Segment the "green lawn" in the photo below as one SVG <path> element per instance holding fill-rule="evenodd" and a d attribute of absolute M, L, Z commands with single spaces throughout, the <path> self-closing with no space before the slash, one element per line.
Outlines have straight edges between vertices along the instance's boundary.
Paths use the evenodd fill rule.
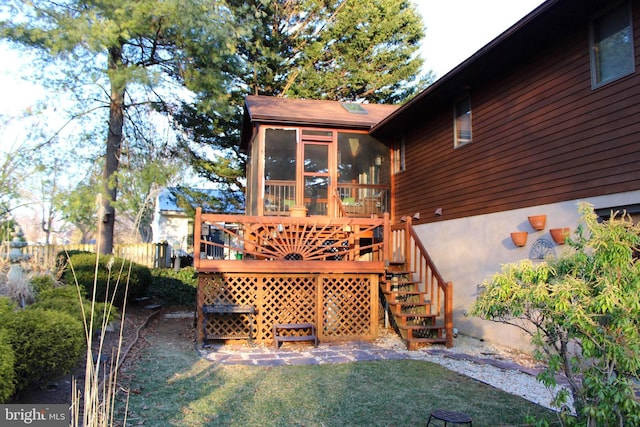
<path fill-rule="evenodd" d="M 526 426 L 527 417 L 557 422 L 555 414 L 534 404 L 428 362 L 408 360 L 393 360 L 342 364 L 275 367 L 257 367 L 216 365 L 200 358 L 191 345 L 178 345 L 156 335 L 147 338 L 150 343 L 136 364 L 127 385 L 131 391 L 127 425 L 169 426 L 424 426 L 432 408 L 446 408 L 464 412 L 473 417 L 473 426 Z"/>

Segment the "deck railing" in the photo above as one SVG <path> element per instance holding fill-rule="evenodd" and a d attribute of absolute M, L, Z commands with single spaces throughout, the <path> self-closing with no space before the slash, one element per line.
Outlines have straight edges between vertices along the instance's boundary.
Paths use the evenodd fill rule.
<path fill-rule="evenodd" d="M 194 264 L 199 271 L 220 272 L 240 271 L 327 272 L 383 272 L 386 258 L 385 239 L 390 224 L 388 213 L 382 218 L 279 217 L 208 214 L 198 209 L 196 213 L 194 231 Z"/>
<path fill-rule="evenodd" d="M 405 222 L 391 226 L 389 245 L 389 262 L 403 264 L 405 269 L 413 273 L 413 280 L 420 283 L 423 291 L 427 293 L 427 297 L 431 300 L 432 306 L 436 311 L 437 316 L 444 318 L 446 337 L 446 346 L 450 348 L 453 344 L 453 284 L 444 280 L 415 231 L 412 225 L 412 221 L 409 216 Z"/>
<path fill-rule="evenodd" d="M 339 183 L 337 187 L 337 196 L 340 203 L 344 209 L 344 213 L 349 217 L 369 217 L 372 215 L 377 215 L 381 216 L 388 211 L 388 200 L 389 190 L 387 186 L 379 185 L 350 183 L 352 184 L 343 183 Z"/>
<path fill-rule="evenodd" d="M 269 215 L 288 216 L 291 208 L 295 206 L 296 192 L 295 181 L 279 180 L 267 180 L 265 184 L 264 207 L 264 211 L 265 215 Z"/>
<path fill-rule="evenodd" d="M 305 199 L 303 205 L 318 214 L 325 215 L 330 211 L 329 204 L 334 204 L 333 210 L 337 216 L 359 217 L 366 218 L 376 215 L 381 217 L 384 213 L 388 211 L 389 187 L 384 185 L 349 183 L 338 183 L 335 193 L 326 198 L 317 200 Z M 264 207 L 264 214 L 268 216 L 290 216 L 290 210 L 296 205 L 296 194 L 295 181 L 279 180 L 268 180 L 265 184 Z"/>

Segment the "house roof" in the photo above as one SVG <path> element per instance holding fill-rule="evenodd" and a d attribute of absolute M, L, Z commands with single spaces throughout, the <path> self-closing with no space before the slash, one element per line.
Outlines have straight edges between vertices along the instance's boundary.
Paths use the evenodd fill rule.
<path fill-rule="evenodd" d="M 443 105 L 453 106 L 454 101 L 484 83 L 495 79 L 509 69 L 528 60 L 532 54 L 553 44 L 559 34 L 564 34 L 572 28 L 583 24 L 586 20 L 589 8 L 585 6 L 584 0 L 548 0 L 519 21 L 415 97 L 401 107 L 384 118 L 371 129 L 371 133 L 376 136 L 392 135 L 397 134 L 407 127 L 422 123 L 433 113 L 442 109 Z M 596 4 L 605 5 L 608 0 L 594 0 Z"/>
<path fill-rule="evenodd" d="M 241 192 L 235 195 L 228 192 L 215 189 L 190 189 L 201 194 L 206 195 L 210 198 L 212 203 L 201 206 L 204 210 L 219 213 L 229 213 L 233 214 L 240 213 L 244 213 L 244 210 L 235 206 L 229 199 L 231 197 L 238 197 L 244 201 L 244 196 Z M 192 200 L 191 194 L 179 188 L 164 188 L 157 197 L 158 203 L 157 209 L 161 212 L 174 214 L 186 211 L 178 205 L 177 193 L 188 200 Z M 192 202 L 192 207 L 196 207 L 197 202 Z"/>
<path fill-rule="evenodd" d="M 295 99 L 264 96 L 248 96 L 245 100 L 246 109 L 252 122 L 271 123 L 284 123 L 300 125 L 319 125 L 335 127 L 343 127 L 369 129 L 398 108 L 398 106 L 382 104 L 343 103 L 334 101 Z M 363 108 L 365 112 L 351 112 L 346 109 L 353 105 Z"/>
<path fill-rule="evenodd" d="M 396 105 L 381 104 L 343 103 L 334 101 L 295 99 L 253 95 L 245 97 L 245 105 L 244 122 L 240 147 L 247 148 L 253 130 L 251 124 L 259 123 L 300 126 L 314 126 L 355 129 L 368 130 L 398 108 Z M 349 111 L 352 107 L 356 112 Z"/>

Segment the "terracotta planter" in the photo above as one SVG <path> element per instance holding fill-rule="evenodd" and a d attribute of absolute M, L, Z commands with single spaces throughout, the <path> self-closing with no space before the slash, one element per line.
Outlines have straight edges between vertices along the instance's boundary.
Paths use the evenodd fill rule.
<path fill-rule="evenodd" d="M 521 231 L 517 232 L 512 232 L 511 234 L 511 238 L 514 244 L 518 247 L 526 246 L 525 245 L 527 240 L 528 234 L 528 232 L 524 231 Z"/>
<path fill-rule="evenodd" d="M 541 230 L 545 228 L 546 220 L 546 215 L 536 215 L 534 216 L 529 216 L 528 218 L 529 222 L 534 230 Z"/>
<path fill-rule="evenodd" d="M 556 243 L 560 245 L 565 243 L 566 238 L 568 237 L 570 233 L 570 229 L 568 228 L 555 228 L 549 230 L 550 233 L 552 238 Z"/>
<path fill-rule="evenodd" d="M 307 208 L 303 206 L 295 206 L 290 209 L 290 216 L 293 217 L 306 217 L 307 215 Z"/>

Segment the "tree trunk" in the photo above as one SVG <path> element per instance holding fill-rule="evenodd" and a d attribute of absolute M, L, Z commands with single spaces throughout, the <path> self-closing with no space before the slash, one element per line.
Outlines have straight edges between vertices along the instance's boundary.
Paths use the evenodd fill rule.
<path fill-rule="evenodd" d="M 113 205 L 117 196 L 117 174 L 121 152 L 121 145 L 123 137 L 124 101 L 125 85 L 118 80 L 117 71 L 122 65 L 122 47 L 109 49 L 109 69 L 111 89 L 107 138 L 103 182 L 102 212 L 98 220 L 102 222 L 98 227 L 100 236 L 98 249 L 100 254 L 109 254 L 113 252 L 115 222 L 115 209 Z"/>

